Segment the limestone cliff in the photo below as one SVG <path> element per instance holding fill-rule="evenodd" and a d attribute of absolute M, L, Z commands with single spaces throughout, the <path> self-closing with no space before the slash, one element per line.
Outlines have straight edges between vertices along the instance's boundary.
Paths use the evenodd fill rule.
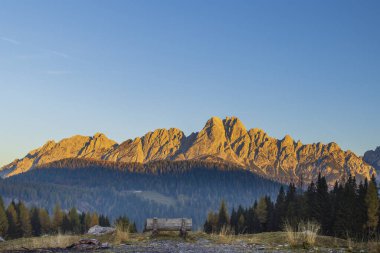
<path fill-rule="evenodd" d="M 265 177 L 286 183 L 293 182 L 307 184 L 316 179 L 319 173 L 327 177 L 328 182 L 332 184 L 337 180 L 344 180 L 350 173 L 359 179 L 368 178 L 375 173 L 374 169 L 360 158 L 350 151 L 343 151 L 336 143 L 322 144 L 303 144 L 299 141 L 294 141 L 288 134 L 281 140 L 268 136 L 263 130 L 257 129 L 247 130 L 241 121 L 235 117 L 228 117 L 223 120 L 212 116 L 200 132 L 187 136 L 180 130 L 175 128 L 155 130 L 133 140 L 128 140 L 118 144 L 102 134 L 97 134 L 92 137 L 76 136 L 58 142 L 50 141 L 40 148 L 32 151 L 24 158 L 5 166 L 1 170 L 1 176 L 10 176 L 27 171 L 39 165 L 65 158 L 87 158 L 118 162 L 135 162 L 144 163 L 159 160 L 197 160 L 228 161 Z"/>

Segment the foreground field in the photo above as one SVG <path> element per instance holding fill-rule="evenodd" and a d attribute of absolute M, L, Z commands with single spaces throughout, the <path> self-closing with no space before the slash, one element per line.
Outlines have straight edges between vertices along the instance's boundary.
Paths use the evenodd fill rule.
<path fill-rule="evenodd" d="M 158 236 L 153 238 L 148 233 L 138 234 L 114 234 L 99 236 L 89 236 L 95 238 L 102 242 L 109 242 L 112 246 L 111 248 L 97 251 L 98 252 L 113 252 L 117 253 L 126 252 L 195 252 L 199 253 L 234 252 L 301 252 L 306 251 L 329 252 L 348 252 L 352 251 L 363 252 L 378 252 L 379 247 L 378 243 L 363 244 L 359 243 L 355 244 L 347 240 L 338 239 L 332 237 L 318 236 L 314 246 L 299 245 L 291 246 L 287 241 L 286 233 L 282 232 L 265 233 L 250 235 L 210 235 L 199 232 L 192 232 L 185 240 L 178 237 L 178 233 L 162 233 Z M 8 241 L 0 243 L 0 252 L 76 252 L 65 248 L 83 238 L 90 238 L 87 236 L 56 235 L 58 236 L 50 236 L 34 238 L 26 238 Z"/>

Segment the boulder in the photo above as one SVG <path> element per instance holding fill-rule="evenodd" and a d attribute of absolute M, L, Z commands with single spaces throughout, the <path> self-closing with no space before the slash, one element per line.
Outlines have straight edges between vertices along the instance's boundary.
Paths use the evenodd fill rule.
<path fill-rule="evenodd" d="M 4 242 L 6 240 L 0 236 L 0 242 Z"/>
<path fill-rule="evenodd" d="M 101 235 L 111 233 L 115 231 L 115 228 L 109 227 L 104 227 L 97 225 L 96 225 L 92 227 L 88 230 L 87 234 L 96 235 Z"/>

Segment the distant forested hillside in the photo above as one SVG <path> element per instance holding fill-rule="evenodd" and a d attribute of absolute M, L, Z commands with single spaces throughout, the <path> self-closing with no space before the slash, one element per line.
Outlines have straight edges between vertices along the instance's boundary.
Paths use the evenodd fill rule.
<path fill-rule="evenodd" d="M 81 211 L 94 211 L 107 215 L 112 219 L 120 215 L 126 215 L 136 222 L 138 227 L 142 228 L 144 221 L 147 217 L 193 217 L 194 229 L 201 228 L 205 217 L 210 210 L 216 210 L 223 199 L 228 203 L 230 208 L 239 204 L 250 206 L 257 199 L 265 195 L 274 198 L 277 194 L 281 185 L 277 183 L 256 175 L 251 172 L 223 163 L 192 161 L 162 161 L 145 164 L 132 164 L 103 162 L 81 159 L 68 159 L 58 161 L 16 176 L 0 180 L 0 194 L 8 201 L 15 199 L 23 200 L 28 204 L 47 208 L 50 212 L 56 203 L 60 204 L 63 209 L 75 206 Z"/>

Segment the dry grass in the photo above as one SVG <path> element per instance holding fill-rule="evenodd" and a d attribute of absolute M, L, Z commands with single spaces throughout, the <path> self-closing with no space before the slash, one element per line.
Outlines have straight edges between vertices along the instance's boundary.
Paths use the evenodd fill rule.
<path fill-rule="evenodd" d="M 122 226 L 117 225 L 114 234 L 114 238 L 113 242 L 117 244 L 124 243 L 128 242 L 130 239 L 130 235 L 129 228 L 125 231 Z"/>
<path fill-rule="evenodd" d="M 232 243 L 234 240 L 234 234 L 230 226 L 226 226 L 226 225 L 222 227 L 219 233 L 219 234 L 215 235 L 218 237 L 220 243 Z"/>
<path fill-rule="evenodd" d="M 32 238 L 23 238 L 0 243 L 0 253 L 9 250 L 22 250 L 24 247 L 29 249 L 42 248 L 64 248 L 83 238 L 95 238 L 102 242 L 108 242 L 113 245 L 117 245 L 121 243 L 135 244 L 136 243 L 142 243 L 153 240 L 174 240 L 183 241 L 178 232 L 160 232 L 158 236 L 152 238 L 150 232 L 144 233 L 129 233 L 126 235 L 116 231 L 114 233 L 98 236 L 81 235 L 76 236 L 72 235 L 61 235 Z M 248 244 L 265 245 L 269 249 L 275 249 L 281 244 L 284 248 L 287 241 L 287 232 L 270 232 L 255 234 L 232 235 L 227 228 L 221 234 L 207 234 L 201 231 L 190 232 L 186 238 L 186 242 L 190 243 L 195 242 L 200 239 L 205 239 L 209 240 L 213 243 L 228 244 L 240 243 L 243 242 Z M 315 246 L 318 247 L 341 248 L 347 248 L 347 240 L 340 239 L 326 236 L 316 236 L 315 241 Z M 380 246 L 380 242 L 371 242 L 371 244 L 363 243 L 361 246 L 356 243 L 352 247 L 355 249 L 370 249 L 369 252 L 379 252 Z"/>
<path fill-rule="evenodd" d="M 296 247 L 301 246 L 305 247 L 305 248 L 314 246 L 317 238 L 318 233 L 320 229 L 320 225 L 317 223 L 311 221 L 308 221 L 304 222 L 299 222 L 296 226 L 292 226 L 288 221 L 284 225 L 284 229 L 286 236 L 287 241 L 291 246 Z"/>
<path fill-rule="evenodd" d="M 82 237 L 73 235 L 65 235 L 57 234 L 59 235 L 51 236 L 38 237 L 28 238 L 23 238 L 7 241 L 0 244 L 0 251 L 13 250 L 31 249 L 42 248 L 64 248 L 78 241 Z"/>

